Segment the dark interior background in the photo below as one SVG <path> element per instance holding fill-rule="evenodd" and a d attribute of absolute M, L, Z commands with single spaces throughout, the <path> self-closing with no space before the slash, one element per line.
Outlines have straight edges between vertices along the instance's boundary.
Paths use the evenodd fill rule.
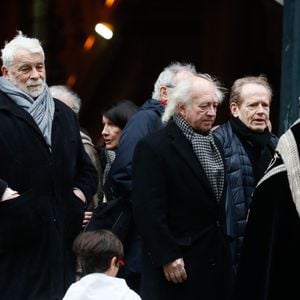
<path fill-rule="evenodd" d="M 228 90 L 235 79 L 242 76 L 263 74 L 267 75 L 274 91 L 271 118 L 274 133 L 278 132 L 280 90 L 283 7 L 274 0 L 192 0 L 188 1 L 168 0 L 117 0 L 112 7 L 107 7 L 104 0 L 10 0 L 1 2 L 0 37 L 1 49 L 5 41 L 13 38 L 17 30 L 22 30 L 26 35 L 38 37 L 42 42 L 46 53 L 47 75 L 48 85 L 59 84 L 69 84 L 79 95 L 83 102 L 80 114 L 80 122 L 91 134 L 96 143 L 101 133 L 101 110 L 111 102 L 126 98 L 140 105 L 151 96 L 155 80 L 164 67 L 173 61 L 188 62 L 194 63 L 198 71 L 208 73 L 217 77 Z M 106 41 L 94 32 L 95 24 L 103 21 L 110 22 L 114 27 L 115 31 L 113 39 Z M 218 123 L 225 121 L 228 117 L 228 96 L 219 110 Z M 89 34 L 96 38 L 93 47 L 88 51 L 82 48 Z"/>

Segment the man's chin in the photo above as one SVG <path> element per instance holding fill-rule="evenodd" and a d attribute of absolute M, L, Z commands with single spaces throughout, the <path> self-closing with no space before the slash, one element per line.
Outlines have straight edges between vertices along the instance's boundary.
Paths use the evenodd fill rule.
<path fill-rule="evenodd" d="M 264 132 L 266 128 L 266 126 L 252 126 L 252 131 L 260 133 L 258 132 Z"/>
<path fill-rule="evenodd" d="M 27 90 L 27 92 L 31 97 L 35 98 L 41 95 L 44 89 L 44 86 L 34 89 L 30 90 Z"/>

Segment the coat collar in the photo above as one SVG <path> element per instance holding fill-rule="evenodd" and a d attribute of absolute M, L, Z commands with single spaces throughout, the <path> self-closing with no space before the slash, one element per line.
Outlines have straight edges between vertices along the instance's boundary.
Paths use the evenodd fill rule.
<path fill-rule="evenodd" d="M 28 123 L 33 127 L 36 129 L 38 129 L 38 127 L 34 121 L 30 114 L 23 109 L 21 108 L 9 98 L 6 94 L 1 91 L 0 90 L 1 95 L 0 108 L 0 110 L 4 110 L 9 111 L 9 112 L 17 117 L 22 119 Z"/>

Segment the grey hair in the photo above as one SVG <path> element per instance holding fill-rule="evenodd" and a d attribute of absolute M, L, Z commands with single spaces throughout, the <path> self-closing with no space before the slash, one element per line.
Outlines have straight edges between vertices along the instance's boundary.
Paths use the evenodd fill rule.
<path fill-rule="evenodd" d="M 71 100 L 72 102 L 72 110 L 77 114 L 79 113 L 81 106 L 81 100 L 79 96 L 72 90 L 67 86 L 65 85 L 55 85 L 50 87 L 49 88 L 50 92 L 53 97 L 64 102 L 66 98 Z"/>
<path fill-rule="evenodd" d="M 188 63 L 184 63 L 174 62 L 165 67 L 164 69 L 160 74 L 154 85 L 154 90 L 152 94 L 152 99 L 154 99 L 159 100 L 160 96 L 160 88 L 163 86 L 171 87 L 174 86 L 174 79 L 177 74 L 182 71 L 190 72 L 194 75 L 198 74 L 197 73 L 194 65 Z"/>
<path fill-rule="evenodd" d="M 1 59 L 4 66 L 8 68 L 12 66 L 16 53 L 21 49 L 27 50 L 31 53 L 38 53 L 42 55 L 44 61 L 45 57 L 44 51 L 39 40 L 35 38 L 30 38 L 25 35 L 20 31 L 17 31 L 17 35 L 10 41 L 5 43 L 5 45 L 3 49 L 1 49 Z"/>
<path fill-rule="evenodd" d="M 193 78 L 187 78 L 179 83 L 175 88 L 171 90 L 170 96 L 170 100 L 167 105 L 165 109 L 164 113 L 162 117 L 162 123 L 166 123 L 176 114 L 178 114 L 178 104 L 188 105 L 186 104 L 191 100 L 192 90 Z M 206 80 L 213 84 L 216 90 L 216 94 L 219 104 L 221 104 L 224 98 L 224 94 L 225 90 L 221 85 L 217 79 L 205 73 L 200 73 L 195 75 Z"/>
<path fill-rule="evenodd" d="M 267 78 L 265 74 L 261 74 L 258 76 L 247 76 L 240 78 L 236 80 L 235 81 L 231 89 L 231 92 L 229 102 L 232 103 L 237 103 L 239 107 L 240 106 L 244 100 L 242 96 L 242 89 L 244 85 L 249 84 L 255 84 L 263 86 L 267 91 L 269 95 L 270 102 L 271 102 L 272 96 L 272 89 L 269 83 Z"/>

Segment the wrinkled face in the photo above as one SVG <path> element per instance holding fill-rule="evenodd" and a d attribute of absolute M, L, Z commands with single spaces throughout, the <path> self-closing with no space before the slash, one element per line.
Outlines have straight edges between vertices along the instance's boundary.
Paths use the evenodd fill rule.
<path fill-rule="evenodd" d="M 233 116 L 237 117 L 250 129 L 256 132 L 263 132 L 268 125 L 269 121 L 270 105 L 271 99 L 270 95 L 264 86 L 257 84 L 250 83 L 246 84 L 242 87 L 241 96 L 242 101 L 239 107 L 237 103 L 231 103 L 231 111 Z"/>
<path fill-rule="evenodd" d="M 42 92 L 45 86 L 45 81 L 46 75 L 44 61 L 42 54 L 38 53 L 31 53 L 23 49 L 20 49 L 15 56 L 13 64 L 7 68 L 8 67 L 3 66 L 2 68 L 3 76 L 22 91 L 34 98 L 38 97 Z"/>
<path fill-rule="evenodd" d="M 217 108 L 218 104 L 218 100 L 215 87 L 211 83 L 206 80 L 202 78 L 197 78 L 193 80 L 192 93 L 191 98 L 186 105 L 179 105 L 179 112 L 181 115 L 189 124 L 195 131 L 200 132 L 208 132 L 212 127 L 216 117 Z"/>
<path fill-rule="evenodd" d="M 113 150 L 117 148 L 119 143 L 119 141 L 122 131 L 122 129 L 117 126 L 110 121 L 107 117 L 103 116 L 102 118 L 102 122 L 103 126 L 102 135 L 104 139 L 105 144 L 105 148 L 109 150 Z"/>

